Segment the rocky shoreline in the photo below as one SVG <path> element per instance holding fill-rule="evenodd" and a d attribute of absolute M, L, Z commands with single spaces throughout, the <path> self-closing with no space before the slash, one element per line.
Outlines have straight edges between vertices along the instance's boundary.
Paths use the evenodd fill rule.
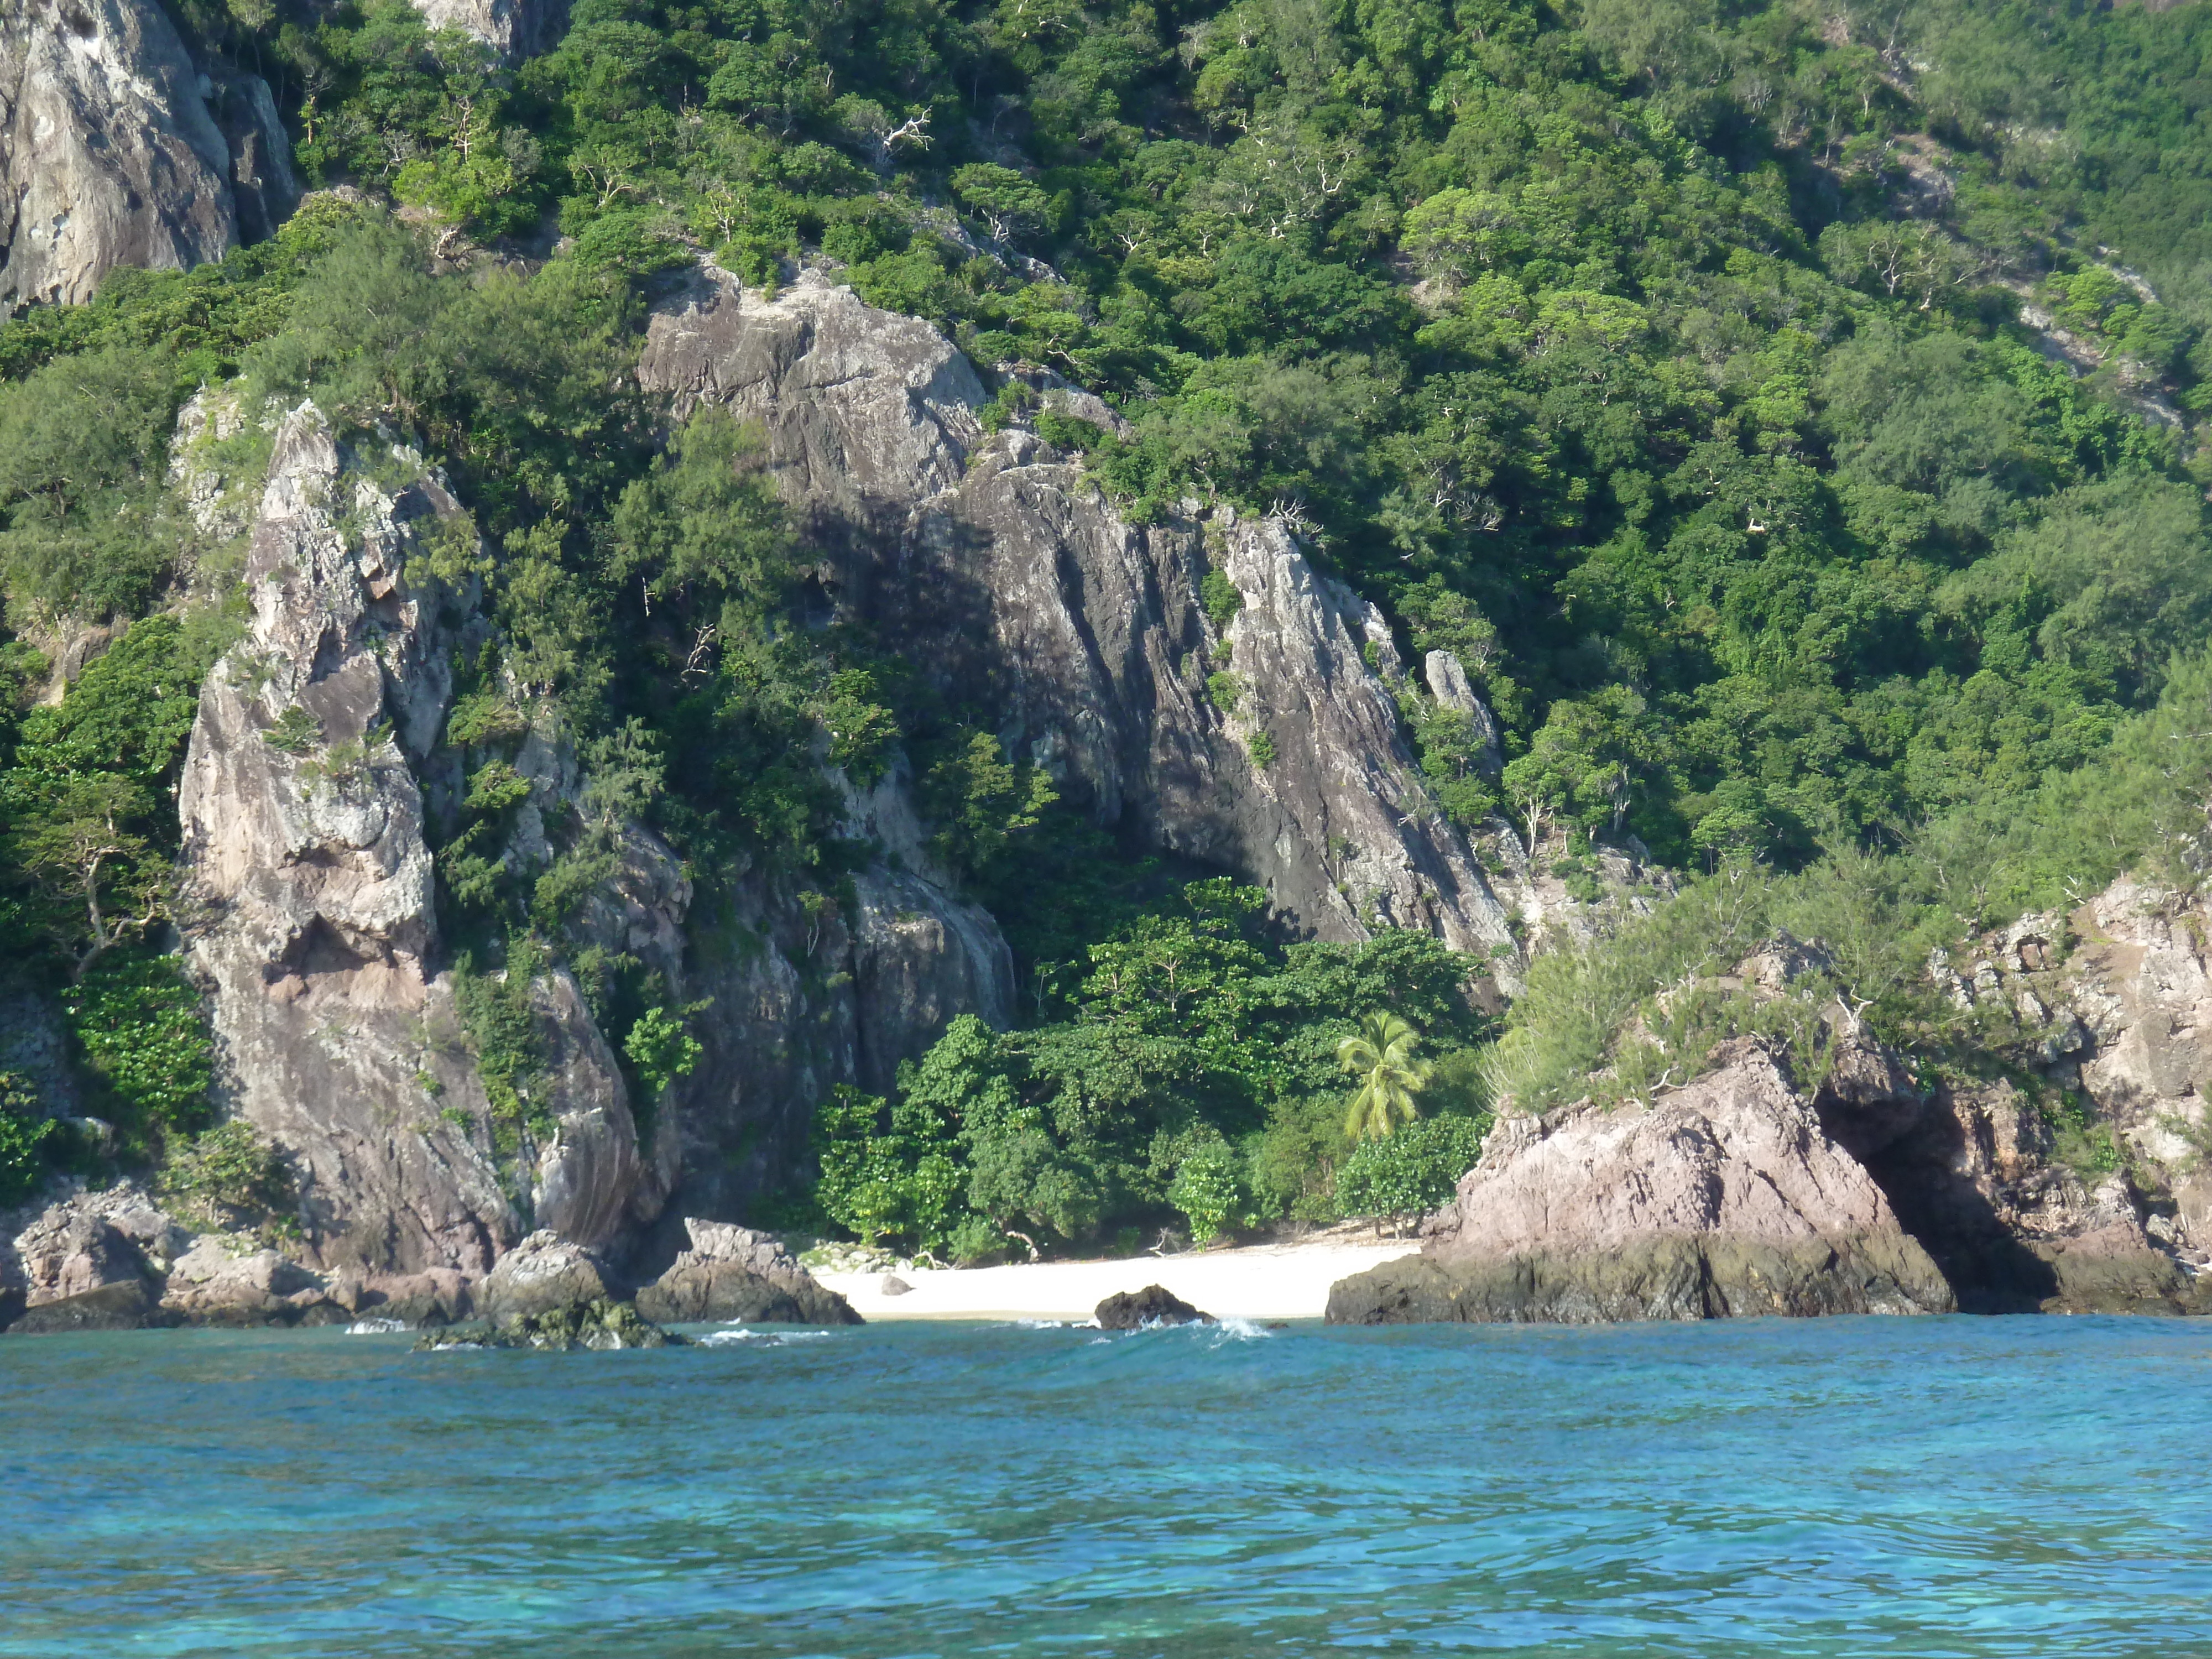
<path fill-rule="evenodd" d="M 2069 916 L 2033 915 L 1988 939 L 1963 965 L 1931 962 L 1930 971 L 1961 1011 L 2015 1012 L 2030 1029 L 2029 1060 L 2048 1088 L 2041 1103 L 2007 1079 L 1918 1080 L 1899 1054 L 1862 1035 L 1840 1004 L 1825 1014 L 1829 1065 L 1816 1086 L 1802 1087 L 1780 1054 L 1747 1037 L 1721 1045 L 1689 1084 L 1609 1109 L 1587 1102 L 1543 1115 L 1504 1115 L 1449 1205 L 1424 1223 L 1421 1253 L 1342 1280 L 1331 1290 L 1328 1318 L 1349 1324 L 1443 1321 L 1570 1322 L 1844 1313 L 2212 1315 L 2212 1180 L 2202 1147 L 2207 1117 L 2197 1080 L 2212 1075 L 2212 974 L 2198 941 L 2212 937 L 2212 920 L 2199 902 L 2124 878 Z M 1818 947 L 1781 939 L 1729 980 L 1770 998 L 1819 962 Z M 2089 1162 L 2062 1147 L 2054 1097 L 2108 1135 Z"/>
<path fill-rule="evenodd" d="M 825 1288 L 771 1236 L 723 1224 L 687 1219 L 691 1245 L 664 1272 L 644 1281 L 619 1271 L 605 1255 L 542 1231 L 529 1236 L 481 1276 L 447 1268 L 410 1273 L 318 1272 L 252 1236 L 193 1230 L 159 1206 L 143 1188 L 127 1182 L 101 1190 L 76 1192 L 0 1234 L 0 1332 L 24 1334 L 189 1326 L 240 1328 L 309 1327 L 380 1321 L 410 1328 L 438 1329 L 475 1318 L 494 1325 L 548 1317 L 580 1306 L 636 1301 L 635 1316 L 657 1323 L 733 1321 L 830 1325 L 863 1322 L 843 1297 Z"/>

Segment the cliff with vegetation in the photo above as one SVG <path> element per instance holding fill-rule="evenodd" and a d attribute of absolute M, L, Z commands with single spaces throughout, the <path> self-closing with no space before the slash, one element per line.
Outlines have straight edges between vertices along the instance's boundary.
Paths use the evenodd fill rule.
<path fill-rule="evenodd" d="M 1784 6 L 1097 6 L 669 9 L 644 1 L 233 9 L 109 0 L 2 22 L 0 553 L 9 697 L 0 788 L 0 1308 L 39 1322 L 455 1316 L 516 1277 L 819 1313 L 800 1272 L 736 1225 L 837 1233 L 963 1261 L 1431 1213 L 1422 1260 L 1345 1291 L 1340 1316 L 1561 1318 L 1948 1307 L 2193 1310 L 2212 1225 L 2195 1050 L 2212 574 L 2197 419 L 2212 366 L 2191 150 L 2197 12 L 1931 9 L 1894 25 Z"/>

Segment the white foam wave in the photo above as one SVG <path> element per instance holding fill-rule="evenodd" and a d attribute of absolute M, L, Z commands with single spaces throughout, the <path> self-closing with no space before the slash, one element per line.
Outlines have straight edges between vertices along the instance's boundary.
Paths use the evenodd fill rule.
<path fill-rule="evenodd" d="M 738 1325 L 709 1332 L 696 1339 L 699 1346 L 713 1347 L 757 1342 L 775 1346 L 802 1340 L 830 1337 L 835 1333 L 823 1330 L 763 1331 Z"/>
<path fill-rule="evenodd" d="M 347 1328 L 346 1334 L 351 1335 L 387 1334 L 404 1332 L 408 1328 L 404 1321 L 391 1318 L 372 1317 L 358 1320 Z"/>

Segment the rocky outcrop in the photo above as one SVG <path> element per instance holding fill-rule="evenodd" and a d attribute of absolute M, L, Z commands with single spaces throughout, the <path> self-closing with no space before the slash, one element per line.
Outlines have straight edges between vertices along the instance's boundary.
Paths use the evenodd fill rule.
<path fill-rule="evenodd" d="M 102 1189 L 77 1189 L 21 1215 L 13 1229 L 0 1229 L 0 1327 L 21 1334 L 169 1325 L 266 1326 L 343 1322 L 364 1308 L 381 1308 L 391 1300 L 382 1286 L 353 1277 L 314 1272 L 260 1240 L 188 1224 L 134 1182 Z"/>
<path fill-rule="evenodd" d="M 0 11 L 0 304 L 40 301 L 85 301 L 115 265 L 177 270 L 220 258 L 241 240 L 270 234 L 298 198 L 288 144 L 266 87 L 258 77 L 220 65 L 203 75 L 155 0 L 21 0 Z"/>
<path fill-rule="evenodd" d="M 1152 1327 L 1215 1322 L 1212 1316 L 1204 1313 L 1156 1284 L 1136 1292 L 1117 1292 L 1099 1302 L 1093 1316 L 1101 1330 L 1133 1331 Z"/>
<path fill-rule="evenodd" d="M 632 1304 L 606 1298 L 566 1303 L 531 1313 L 511 1316 L 495 1323 L 488 1322 L 428 1331 L 414 1344 L 414 1352 L 495 1348 L 564 1352 L 611 1352 L 681 1346 L 686 1340 L 662 1330 L 642 1316 Z"/>
<path fill-rule="evenodd" d="M 611 1294 L 609 1281 L 611 1276 L 598 1255 L 568 1240 L 553 1230 L 540 1230 L 501 1256 L 489 1275 L 473 1289 L 476 1309 L 488 1320 L 502 1321 L 538 1316 L 562 1308 L 605 1300 Z"/>
<path fill-rule="evenodd" d="M 1944 1082 L 1924 1097 L 1877 1089 L 1821 1109 L 1834 1131 L 1882 1182 L 1905 1222 L 1943 1267 L 1969 1311 L 2212 1313 L 2212 1190 L 2201 1080 L 2212 1075 L 2212 1054 L 2200 1033 L 2212 1013 L 2212 977 L 2201 951 L 2208 917 L 2193 901 L 2150 884 L 2124 877 L 2070 914 L 2032 913 L 1954 957 L 1939 951 L 1928 969 L 1936 988 L 1982 1024 L 1996 1060 L 2022 1081 Z"/>
<path fill-rule="evenodd" d="M 538 54 L 556 46 L 568 27 L 569 7 L 566 0 L 411 0 L 431 30 L 455 29 L 488 46 L 502 57 L 513 60 Z"/>
<path fill-rule="evenodd" d="M 526 1210 L 586 1245 L 607 1244 L 623 1229 L 641 1168 L 623 1079 L 566 975 L 551 973 L 531 988 L 544 1069 L 532 1105 L 546 1138 L 529 1123 L 496 1122 L 460 1022 L 452 973 L 441 965 L 420 778 L 439 739 L 472 596 L 416 590 L 404 568 L 423 533 L 458 510 L 438 482 L 396 449 L 392 460 L 415 476 L 392 490 L 371 481 L 310 405 L 283 419 L 246 559 L 250 629 L 204 684 L 179 790 L 191 966 L 210 984 L 222 1097 L 228 1109 L 291 1155 L 301 1186 L 307 1258 L 313 1266 L 410 1275 L 442 1268 L 480 1275 L 521 1231 Z M 492 1149 L 510 1137 L 521 1142 L 522 1188 L 512 1193 Z"/>
<path fill-rule="evenodd" d="M 1955 1304 L 1950 1287 L 1923 1248 L 1907 1234 L 1874 1177 L 1826 1133 L 1814 1107 L 1764 1049 L 1742 1040 L 1718 1053 L 1715 1067 L 1694 1083 L 1650 1104 L 1575 1108 L 1552 1119 L 1509 1118 L 1490 1136 L 1480 1163 L 1460 1183 L 1455 1206 L 1432 1225 L 1420 1256 L 1377 1267 L 1334 1287 L 1328 1309 L 1334 1323 L 1432 1320 L 1584 1322 L 1761 1316 L 1949 1311 Z"/>
<path fill-rule="evenodd" d="M 825 1288 L 771 1236 L 740 1227 L 686 1218 L 684 1224 L 691 1245 L 653 1284 L 639 1291 L 637 1304 L 645 1316 L 660 1322 L 759 1322 L 830 1325 L 863 1322 L 844 1297 Z"/>
<path fill-rule="evenodd" d="M 814 271 L 770 301 L 710 267 L 655 310 L 639 374 L 647 386 L 673 394 L 678 412 L 711 400 L 762 423 L 775 476 L 803 520 L 838 605 L 935 678 L 955 706 L 987 709 L 1010 754 L 1045 769 L 1104 825 L 1263 884 L 1285 921 L 1328 939 L 1362 939 L 1377 927 L 1416 926 L 1482 952 L 1509 939 L 1504 916 L 1461 839 L 1431 808 L 1399 735 L 1395 701 L 1369 659 L 1391 651 L 1380 615 L 1316 570 L 1285 523 L 1227 514 L 1149 527 L 1127 525 L 1071 458 L 1018 428 L 987 434 L 979 416 L 984 390 L 971 364 L 931 326 L 872 309 Z M 1208 562 L 1217 563 L 1243 597 L 1225 641 L 1197 598 Z M 1234 680 L 1207 684 L 1225 650 Z"/>

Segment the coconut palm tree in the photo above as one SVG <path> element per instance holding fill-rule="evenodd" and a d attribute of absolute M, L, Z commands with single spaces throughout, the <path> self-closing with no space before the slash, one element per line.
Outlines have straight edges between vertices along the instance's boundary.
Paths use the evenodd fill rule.
<path fill-rule="evenodd" d="M 1340 1068 L 1360 1078 L 1360 1086 L 1351 1103 L 1346 1124 L 1346 1134 L 1352 1139 L 1388 1137 L 1400 1121 L 1412 1122 L 1418 1114 L 1414 1097 L 1430 1079 L 1431 1063 L 1414 1059 L 1413 1052 L 1421 1040 L 1419 1031 L 1395 1013 L 1382 1012 L 1364 1016 L 1358 1034 L 1343 1038 L 1336 1048 Z"/>

